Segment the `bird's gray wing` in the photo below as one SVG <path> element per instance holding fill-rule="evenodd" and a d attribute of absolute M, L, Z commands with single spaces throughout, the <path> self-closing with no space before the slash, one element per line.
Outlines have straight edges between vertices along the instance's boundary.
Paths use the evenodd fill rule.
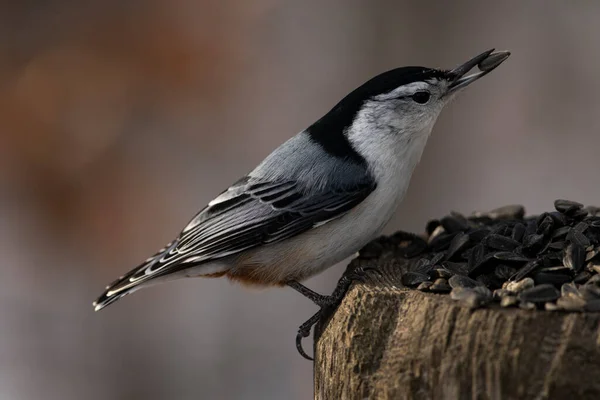
<path fill-rule="evenodd" d="M 174 260 L 184 263 L 196 263 L 225 257 L 256 246 L 278 242 L 306 231 L 341 216 L 361 202 L 374 190 L 374 182 L 366 177 L 364 179 L 326 189 L 308 191 L 296 181 L 270 181 L 253 178 L 247 178 L 240 181 L 214 200 L 190 222 L 180 235 L 176 244 L 164 259 L 164 264 L 170 264 Z"/>
<path fill-rule="evenodd" d="M 255 246 L 278 242 L 325 223 L 342 215 L 364 200 L 374 189 L 373 181 L 367 179 L 340 186 L 335 186 L 327 190 L 306 191 L 295 181 L 265 181 L 250 179 L 243 188 L 233 187 L 214 201 L 184 229 L 175 248 L 177 254 L 190 254 L 193 258 L 208 259 L 220 258 Z"/>
<path fill-rule="evenodd" d="M 375 188 L 375 183 L 366 173 L 363 177 L 355 177 L 345 183 L 332 184 L 326 189 L 317 189 L 309 190 L 297 181 L 287 180 L 267 180 L 249 177 L 243 178 L 224 192 L 197 214 L 176 239 L 144 263 L 109 286 L 107 293 L 109 297 L 151 279 L 184 269 L 204 262 L 221 258 L 258 246 L 279 242 L 326 223 L 343 215 L 364 200 Z"/>

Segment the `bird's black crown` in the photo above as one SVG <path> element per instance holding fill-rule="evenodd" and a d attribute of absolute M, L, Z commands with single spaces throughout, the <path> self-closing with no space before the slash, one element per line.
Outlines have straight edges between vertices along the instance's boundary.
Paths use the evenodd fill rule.
<path fill-rule="evenodd" d="M 344 130 L 352 124 L 356 115 L 366 100 L 380 94 L 386 93 L 396 88 L 407 84 L 436 78 L 441 79 L 446 76 L 447 71 L 420 67 L 411 66 L 397 68 L 380 74 L 369 80 L 351 92 L 339 102 L 325 115 L 311 126 L 308 130 L 309 137 L 330 154 L 336 157 L 345 158 L 358 164 L 365 165 L 365 160 L 351 146 L 344 134 Z"/>

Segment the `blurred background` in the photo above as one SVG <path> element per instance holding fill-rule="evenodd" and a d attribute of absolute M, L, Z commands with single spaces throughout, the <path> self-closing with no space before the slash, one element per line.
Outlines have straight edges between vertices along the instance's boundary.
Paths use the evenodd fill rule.
<path fill-rule="evenodd" d="M 450 68 L 489 48 L 512 51 L 512 57 L 492 74 L 470 87 L 442 113 L 402 206 L 386 230 L 423 231 L 426 221 L 454 210 L 465 213 L 521 202 L 531 214 L 549 210 L 556 197 L 599 205 L 600 87 L 600 2 L 527 1 L 406 1 L 146 0 L 50 0 L 0 3 L 0 304 L 0 399 L 306 399 L 312 397 L 312 364 L 298 356 L 293 342 L 299 324 L 316 312 L 316 307 L 290 289 L 248 290 L 224 280 L 183 280 L 142 290 L 97 314 L 90 305 L 106 285 L 170 241 L 197 211 L 232 182 L 249 171 L 275 147 L 319 118 L 349 91 L 380 72 L 405 64 Z M 325 294 L 333 288 L 345 265 L 339 265 L 306 283 Z"/>

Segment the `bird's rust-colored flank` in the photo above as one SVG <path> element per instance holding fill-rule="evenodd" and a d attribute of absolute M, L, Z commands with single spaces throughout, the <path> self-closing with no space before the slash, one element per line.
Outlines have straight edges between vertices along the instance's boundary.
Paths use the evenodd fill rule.
<path fill-rule="evenodd" d="M 261 265 L 253 263 L 245 263 L 238 260 L 234 267 L 223 273 L 232 281 L 238 282 L 246 286 L 257 287 L 255 288 L 274 286 L 285 286 L 287 280 L 283 279 L 281 275 L 276 272 L 280 270 L 272 265 Z"/>
<path fill-rule="evenodd" d="M 238 282 L 246 286 L 256 287 L 258 288 L 272 286 L 285 286 L 285 282 L 279 282 L 266 279 L 263 273 L 257 273 L 249 268 L 244 268 L 233 271 L 225 271 L 202 275 L 202 278 L 219 278 L 225 276 L 232 281 Z"/>
<path fill-rule="evenodd" d="M 219 278 L 223 276 L 228 272 L 225 271 L 223 272 L 219 272 L 208 274 L 202 275 L 203 278 Z"/>
<path fill-rule="evenodd" d="M 263 277 L 256 274 L 246 273 L 242 274 L 238 273 L 226 273 L 228 279 L 238 282 L 246 286 L 256 287 L 258 288 L 272 286 L 278 286 L 280 287 L 285 286 L 285 282 L 278 281 L 266 280 Z"/>

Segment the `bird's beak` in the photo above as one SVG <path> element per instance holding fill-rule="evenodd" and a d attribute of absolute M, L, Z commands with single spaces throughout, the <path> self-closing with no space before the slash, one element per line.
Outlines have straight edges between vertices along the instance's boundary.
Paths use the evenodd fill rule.
<path fill-rule="evenodd" d="M 475 57 L 454 69 L 448 72 L 448 78 L 450 82 L 446 95 L 453 94 L 492 71 L 508 58 L 511 53 L 507 51 L 495 52 L 493 48 Z M 480 71 L 469 75 L 465 75 L 476 65 Z"/>

